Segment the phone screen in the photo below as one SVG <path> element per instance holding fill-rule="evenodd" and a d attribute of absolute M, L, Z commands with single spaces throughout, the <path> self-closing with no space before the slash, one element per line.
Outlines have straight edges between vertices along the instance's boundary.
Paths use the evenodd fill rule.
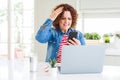
<path fill-rule="evenodd" d="M 73 40 L 71 39 L 74 38 L 72 37 L 77 38 L 77 32 L 70 32 L 69 35 L 69 39 Z"/>

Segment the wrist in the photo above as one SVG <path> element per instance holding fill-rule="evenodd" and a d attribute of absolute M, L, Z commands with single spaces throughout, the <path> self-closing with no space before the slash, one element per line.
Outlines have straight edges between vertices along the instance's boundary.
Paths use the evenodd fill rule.
<path fill-rule="evenodd" d="M 50 16 L 50 19 L 53 21 L 56 19 L 52 16 Z"/>

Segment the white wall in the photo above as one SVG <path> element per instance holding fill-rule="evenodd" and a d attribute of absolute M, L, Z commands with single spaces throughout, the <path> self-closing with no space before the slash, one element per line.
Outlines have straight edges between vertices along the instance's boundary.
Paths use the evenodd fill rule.
<path fill-rule="evenodd" d="M 80 3 L 81 10 L 82 9 L 115 9 L 120 8 L 120 0 L 80 0 L 81 5 Z"/>

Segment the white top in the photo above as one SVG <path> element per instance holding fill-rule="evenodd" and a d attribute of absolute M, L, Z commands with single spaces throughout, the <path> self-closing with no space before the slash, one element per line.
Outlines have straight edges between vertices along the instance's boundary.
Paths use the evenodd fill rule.
<path fill-rule="evenodd" d="M 103 72 L 102 73 L 92 74 L 61 74 L 57 71 L 54 71 L 53 74 L 50 68 L 49 72 L 45 72 L 45 66 L 47 65 L 49 65 L 44 62 L 40 62 L 37 66 L 37 72 L 30 72 L 30 65 L 29 61 L 21 61 L 23 60 L 12 61 L 0 60 L 0 80 L 120 80 L 120 66 L 104 66 Z"/>

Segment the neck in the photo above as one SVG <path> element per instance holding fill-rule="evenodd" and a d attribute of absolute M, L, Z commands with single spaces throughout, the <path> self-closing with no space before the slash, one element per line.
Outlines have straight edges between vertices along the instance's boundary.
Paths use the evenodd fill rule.
<path fill-rule="evenodd" d="M 63 33 L 67 33 L 68 30 L 62 30 Z"/>

